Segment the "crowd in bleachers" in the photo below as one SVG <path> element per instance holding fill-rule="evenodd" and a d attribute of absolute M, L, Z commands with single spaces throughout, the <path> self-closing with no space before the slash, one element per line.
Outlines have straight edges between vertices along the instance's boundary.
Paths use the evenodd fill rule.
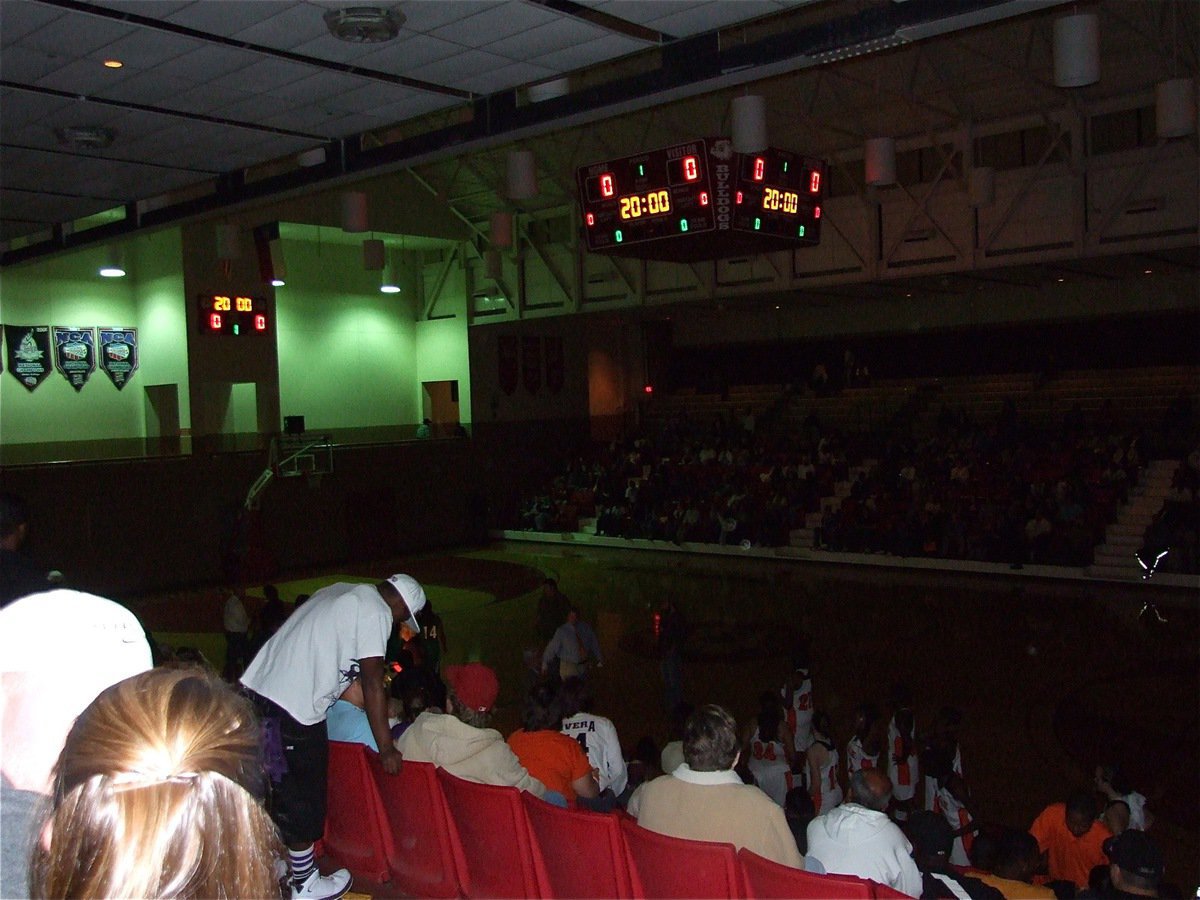
<path fill-rule="evenodd" d="M 1158 428 L 1121 427 L 1110 401 L 1088 416 L 1077 403 L 1052 427 L 1034 427 L 1023 421 L 1018 405 L 1010 399 L 987 421 L 947 404 L 927 424 L 901 411 L 882 432 L 853 432 L 827 426 L 814 412 L 792 428 L 776 404 L 766 411 L 749 408 L 698 420 L 683 407 L 664 420 L 654 420 L 629 439 L 591 448 L 524 505 L 509 525 L 534 531 L 577 531 L 582 519 L 594 518 L 597 535 L 668 541 L 783 547 L 808 523 L 813 524 L 812 548 L 1006 563 L 1086 566 L 1147 461 L 1147 442 L 1158 452 L 1196 447 L 1196 435 L 1185 409 Z M 1171 561 L 1174 571 L 1195 571 L 1195 466 L 1184 465 L 1171 501 L 1158 522 L 1165 537 L 1185 549 Z"/>

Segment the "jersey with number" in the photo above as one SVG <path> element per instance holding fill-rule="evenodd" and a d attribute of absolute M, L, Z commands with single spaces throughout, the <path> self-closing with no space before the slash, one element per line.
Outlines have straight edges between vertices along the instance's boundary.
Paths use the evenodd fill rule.
<path fill-rule="evenodd" d="M 925 810 L 936 811 L 936 796 L 939 789 L 936 780 L 926 775 L 924 778 L 924 792 Z M 961 777 L 963 774 L 960 748 L 956 743 L 955 751 L 952 763 L 952 771 Z"/>
<path fill-rule="evenodd" d="M 758 787 L 780 805 L 784 805 L 786 794 L 793 786 L 793 776 L 788 763 L 783 743 L 777 740 L 766 741 L 761 739 L 757 733 L 751 744 L 751 751 L 748 767 Z"/>
<path fill-rule="evenodd" d="M 791 698 L 787 697 L 786 686 L 781 690 L 781 695 L 788 705 L 787 714 L 787 722 L 794 735 L 794 747 L 797 753 L 805 753 L 813 742 L 812 732 L 813 706 L 813 687 L 811 678 L 806 676 L 799 686 L 793 690 Z"/>
<path fill-rule="evenodd" d="M 842 803 L 844 796 L 838 777 L 839 753 L 833 745 L 821 743 L 828 750 L 826 762 L 819 768 L 818 777 L 818 785 L 813 788 L 812 792 L 817 814 L 827 813 Z"/>
<path fill-rule="evenodd" d="M 852 775 L 859 771 L 879 768 L 879 752 L 873 755 L 867 754 L 859 737 L 853 736 L 847 744 L 846 751 L 847 774 Z"/>
<path fill-rule="evenodd" d="M 915 796 L 919 775 L 919 768 L 915 740 L 910 738 L 910 753 L 899 761 L 895 758 L 903 752 L 903 742 L 894 716 L 888 724 L 887 770 L 893 785 L 893 797 L 898 801 L 907 801 Z"/>
<path fill-rule="evenodd" d="M 560 731 L 580 743 L 593 768 L 598 770 L 598 782 L 600 790 L 610 789 L 619 796 L 625 789 L 627 782 L 627 769 L 615 727 L 610 719 L 589 713 L 580 713 L 563 720 Z"/>
<path fill-rule="evenodd" d="M 936 789 L 933 800 L 934 811 L 940 813 L 955 831 L 970 824 L 972 819 L 966 807 L 944 786 Z M 973 842 L 974 833 L 969 832 L 955 837 L 950 858 L 951 865 L 966 866 L 971 865 L 969 856 Z"/>

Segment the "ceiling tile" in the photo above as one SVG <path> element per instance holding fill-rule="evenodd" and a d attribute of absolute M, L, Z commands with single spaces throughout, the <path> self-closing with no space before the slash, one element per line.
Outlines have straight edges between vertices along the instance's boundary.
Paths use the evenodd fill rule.
<path fill-rule="evenodd" d="M 252 51 L 212 44 L 204 46 L 171 60 L 165 69 L 168 73 L 178 78 L 198 83 L 205 83 L 226 75 L 240 72 L 263 59 L 263 55 Z"/>
<path fill-rule="evenodd" d="M 220 118 L 241 122 L 254 123 L 278 112 L 278 104 L 272 96 L 267 94 L 256 94 L 220 107 L 218 113 Z"/>
<path fill-rule="evenodd" d="M 22 84 L 33 84 L 39 79 L 52 73 L 64 61 L 52 57 L 43 51 L 21 46 L 13 46 L 5 49 L 0 55 L 0 78 L 6 81 Z M 8 4 L 0 2 L 0 8 Z"/>
<path fill-rule="evenodd" d="M 62 59 L 74 59 L 83 57 L 101 48 L 136 32 L 137 28 L 126 23 L 81 13 L 71 13 L 26 36 L 22 41 L 23 45 L 44 51 Z"/>
<path fill-rule="evenodd" d="M 154 0 L 150 3 L 145 0 L 89 0 L 93 5 L 100 6 L 149 18 L 164 20 L 173 13 L 187 6 L 191 5 L 194 0 Z"/>
<path fill-rule="evenodd" d="M 434 0 L 423 0 L 423 2 L 412 2 L 404 4 L 402 8 L 407 17 L 404 29 L 425 33 L 441 27 L 449 23 L 463 19 L 502 5 L 501 0 L 455 0 L 455 2 L 438 2 Z"/>
<path fill-rule="evenodd" d="M 208 84 L 201 84 L 188 87 L 162 100 L 160 104 L 165 107 L 193 114 L 226 117 L 222 110 L 236 103 L 259 96 L 225 87 Z"/>
<path fill-rule="evenodd" d="M 476 93 L 486 94 L 538 81 L 558 74 L 557 70 L 525 62 L 514 62 L 506 66 L 463 80 L 461 87 Z"/>
<path fill-rule="evenodd" d="M 366 68 L 394 74 L 404 74 L 424 80 L 429 80 L 419 73 L 419 68 L 424 65 L 451 57 L 462 52 L 461 45 L 426 35 L 417 34 L 389 44 L 377 51 L 361 58 L 356 64 Z"/>
<path fill-rule="evenodd" d="M 360 44 L 340 40 L 325 32 L 291 48 L 291 52 L 319 59 L 348 64 L 359 65 L 364 57 L 380 49 L 380 45 Z M 338 0 L 338 2 L 344 4 L 345 0 Z"/>
<path fill-rule="evenodd" d="M 136 32 L 102 47 L 96 53 L 97 57 L 115 58 L 132 67 L 143 70 L 148 70 L 175 58 L 204 47 L 204 42 L 196 39 L 166 32 L 157 31 L 151 28 L 139 28 Z"/>
<path fill-rule="evenodd" d="M 72 102 L 68 99 L 49 96 L 24 91 L 14 90 L 5 93 L 2 103 L 3 114 L 0 118 L 0 132 L 5 135 L 5 142 L 11 142 L 10 135 L 15 134 L 18 129 L 32 122 L 39 122 L 52 116 Z"/>
<path fill-rule="evenodd" d="M 670 11 L 665 15 L 648 21 L 649 26 L 662 32 L 682 37 L 691 36 L 739 22 L 746 21 L 778 10 L 773 4 L 759 0 L 740 0 L 736 3 L 721 2 L 712 0 L 706 3 L 693 5 L 684 9 L 674 9 L 669 3 L 666 8 Z"/>
<path fill-rule="evenodd" d="M 602 37 L 583 44 L 557 49 L 541 56 L 531 57 L 529 62 L 562 72 L 573 71 L 585 66 L 618 58 L 645 49 L 646 44 L 618 34 L 608 34 Z"/>
<path fill-rule="evenodd" d="M 584 45 L 591 41 L 599 40 L 611 34 L 604 29 L 586 22 L 568 18 L 562 18 L 513 36 L 490 43 L 484 48 L 489 52 L 503 55 L 514 61 L 522 61 L 568 47 Z"/>
<path fill-rule="evenodd" d="M 525 3 L 519 2 L 509 2 L 455 21 L 430 32 L 432 36 L 443 38 L 469 47 L 478 48 L 499 39 L 511 36 L 555 21 L 559 16 L 548 8 Z"/>
<path fill-rule="evenodd" d="M 210 84 L 265 94 L 273 91 L 282 86 L 299 80 L 312 74 L 313 68 L 305 64 L 269 57 L 262 57 L 257 61 L 236 71 L 212 80 Z"/>
<path fill-rule="evenodd" d="M 132 75 L 123 69 L 108 69 L 94 59 L 82 59 L 70 62 L 38 79 L 35 83 L 38 87 L 64 91 L 78 95 L 99 95 Z"/>
<path fill-rule="evenodd" d="M 238 40 L 278 49 L 290 50 L 301 44 L 306 43 L 324 34 L 328 34 L 328 30 L 323 20 L 321 10 L 308 4 L 292 5 L 269 18 L 236 32 L 233 36 Z"/>
<path fill-rule="evenodd" d="M 36 3 L 2 2 L 0 6 L 0 47 L 8 48 L 19 40 L 59 19 L 63 18 L 65 14 L 62 10 Z"/>
<path fill-rule="evenodd" d="M 371 81 L 359 87 L 340 95 L 338 99 L 345 113 L 370 112 L 377 108 L 390 105 L 399 101 L 406 96 L 414 92 L 414 89 L 381 81 Z"/>
<path fill-rule="evenodd" d="M 271 95 L 277 99 L 285 111 L 288 106 L 296 106 L 315 103 L 362 87 L 368 82 L 362 77 L 327 71 L 318 71 L 317 73 L 273 90 Z"/>
<path fill-rule="evenodd" d="M 419 71 L 421 79 L 433 83 L 463 89 L 463 80 L 502 68 L 510 64 L 511 60 L 483 50 L 469 50 L 452 57 L 422 66 Z"/>
<path fill-rule="evenodd" d="M 293 5 L 289 0 L 255 0 L 251 2 L 214 2 L 210 0 L 198 0 L 166 17 L 167 21 L 201 31 L 228 37 L 280 13 Z"/>
<path fill-rule="evenodd" d="M 138 72 L 114 85 L 104 87 L 104 89 L 96 92 L 95 96 L 110 100 L 154 106 L 189 89 L 191 84 L 158 71 L 143 71 Z"/>

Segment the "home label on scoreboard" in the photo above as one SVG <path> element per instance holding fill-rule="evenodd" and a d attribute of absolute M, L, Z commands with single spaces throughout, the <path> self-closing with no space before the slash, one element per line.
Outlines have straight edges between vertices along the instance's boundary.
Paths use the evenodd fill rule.
<path fill-rule="evenodd" d="M 272 317 L 265 299 L 248 295 L 226 294 L 209 294 L 198 297 L 198 329 L 201 334 L 242 335 L 266 335 L 272 332 Z"/>
<path fill-rule="evenodd" d="M 589 165 L 577 170 L 584 234 L 589 251 L 652 259 L 688 261 L 786 249 L 819 243 L 821 203 L 825 191 L 825 162 L 771 147 L 757 154 L 737 154 L 728 137 L 708 137 L 632 156 Z"/>

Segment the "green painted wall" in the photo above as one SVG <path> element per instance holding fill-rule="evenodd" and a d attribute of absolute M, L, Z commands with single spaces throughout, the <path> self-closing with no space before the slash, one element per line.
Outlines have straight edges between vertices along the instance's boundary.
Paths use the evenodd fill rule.
<path fill-rule="evenodd" d="M 275 290 L 278 344 L 280 415 L 305 415 L 308 430 L 409 424 L 419 421 L 416 326 L 412 285 L 399 296 L 379 293 L 379 273 L 363 270 L 361 246 L 284 240 L 288 284 Z"/>
<path fill-rule="evenodd" d="M 417 326 L 417 356 L 418 360 L 417 393 L 419 404 L 421 383 L 435 381 L 457 381 L 459 385 L 459 409 L 460 423 L 473 422 L 471 401 L 469 347 L 465 312 L 460 312 L 456 317 L 419 322 Z"/>
<path fill-rule="evenodd" d="M 78 393 L 58 371 L 52 372 L 32 393 L 7 371 L 0 377 L 0 444 L 15 444 L 145 437 L 145 387 L 154 384 L 177 384 L 179 388 L 180 423 L 188 427 L 187 381 L 186 334 L 182 280 L 178 270 L 180 240 L 177 228 L 137 238 L 124 244 L 126 278 L 102 279 L 96 273 L 107 251 L 105 247 L 91 247 L 0 272 L 0 321 L 19 325 L 130 326 L 139 328 L 139 369 L 120 392 L 99 368 Z"/>

